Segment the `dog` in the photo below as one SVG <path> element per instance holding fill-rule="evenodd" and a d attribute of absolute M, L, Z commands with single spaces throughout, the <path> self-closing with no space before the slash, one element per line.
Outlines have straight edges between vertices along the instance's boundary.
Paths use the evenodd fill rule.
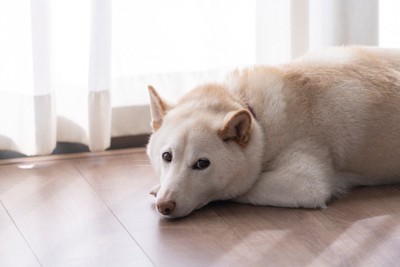
<path fill-rule="evenodd" d="M 155 206 L 161 216 L 169 218 L 182 217 L 214 200 L 230 200 L 242 203 L 297 208 L 324 208 L 333 197 L 340 196 L 354 186 L 400 183 L 400 50 L 369 47 L 342 47 L 313 52 L 291 63 L 277 66 L 256 66 L 234 71 L 229 75 L 224 83 L 213 83 L 201 85 L 185 95 L 175 104 L 167 103 L 153 87 L 149 86 L 152 133 L 147 148 L 147 154 L 161 182 L 150 191 L 156 197 Z"/>

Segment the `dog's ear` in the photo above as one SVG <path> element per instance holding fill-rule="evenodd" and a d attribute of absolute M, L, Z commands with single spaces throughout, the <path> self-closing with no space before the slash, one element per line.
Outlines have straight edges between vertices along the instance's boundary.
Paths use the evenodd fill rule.
<path fill-rule="evenodd" d="M 228 141 L 232 140 L 236 142 L 241 145 L 246 145 L 250 138 L 251 118 L 251 114 L 246 110 L 240 110 L 238 111 L 234 111 L 230 112 L 226 115 L 224 119 L 224 123 L 223 127 L 219 130 L 218 134 L 224 141 Z"/>
<path fill-rule="evenodd" d="M 161 98 L 155 89 L 150 85 L 149 84 L 148 89 L 150 97 L 150 107 L 152 120 L 151 124 L 153 131 L 154 132 L 160 128 L 162 124 L 163 118 L 171 107 L 171 105 L 169 104 Z"/>

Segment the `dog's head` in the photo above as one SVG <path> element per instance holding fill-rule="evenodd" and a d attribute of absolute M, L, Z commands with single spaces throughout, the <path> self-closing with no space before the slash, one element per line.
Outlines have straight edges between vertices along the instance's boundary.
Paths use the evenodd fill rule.
<path fill-rule="evenodd" d="M 174 106 L 164 101 L 153 88 L 149 85 L 153 133 L 150 138 L 147 150 L 148 155 L 154 168 L 160 179 L 160 184 L 154 187 L 151 192 L 156 198 L 156 208 L 164 216 L 172 218 L 185 216 L 212 201 L 230 199 L 244 194 L 254 183 L 258 176 L 261 165 L 262 138 L 259 127 L 252 117 L 251 113 L 236 101 L 221 85 L 207 85 L 196 89 L 184 97 Z"/>

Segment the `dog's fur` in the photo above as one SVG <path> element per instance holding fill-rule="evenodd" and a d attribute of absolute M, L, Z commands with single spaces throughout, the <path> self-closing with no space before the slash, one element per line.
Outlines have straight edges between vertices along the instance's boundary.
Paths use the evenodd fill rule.
<path fill-rule="evenodd" d="M 314 208 L 325 207 L 328 200 L 354 186 L 384 184 L 400 182 L 400 50 L 359 47 L 346 48 L 334 48 L 309 54 L 293 63 L 276 67 L 259 66 L 231 73 L 224 84 L 206 84 L 194 89 L 173 105 L 167 103 L 150 87 L 152 122 L 153 132 L 148 145 L 148 155 L 162 182 L 151 191 L 156 197 L 156 205 L 163 216 L 182 217 L 212 201 L 230 199 L 239 202 L 273 206 Z M 200 170 L 193 167 L 199 159 L 209 159 L 210 167 Z M 163 160 L 162 155 L 166 151 L 173 157 L 170 162 Z M 173 203 L 167 209 L 163 208 L 164 203 Z"/>

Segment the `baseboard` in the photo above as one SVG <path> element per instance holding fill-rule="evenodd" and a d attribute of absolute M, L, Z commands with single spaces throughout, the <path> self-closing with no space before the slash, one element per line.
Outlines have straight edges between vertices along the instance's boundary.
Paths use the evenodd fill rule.
<path fill-rule="evenodd" d="M 106 149 L 109 150 L 121 149 L 130 148 L 141 148 L 146 147 L 149 137 L 149 135 L 145 135 L 127 136 L 119 137 L 115 137 L 111 139 L 111 143 L 110 148 Z M 81 144 L 77 143 L 59 142 L 51 155 L 70 154 L 90 152 L 88 146 Z M 21 158 L 28 157 L 23 154 L 17 152 L 0 150 L 0 160 L 7 159 Z"/>

